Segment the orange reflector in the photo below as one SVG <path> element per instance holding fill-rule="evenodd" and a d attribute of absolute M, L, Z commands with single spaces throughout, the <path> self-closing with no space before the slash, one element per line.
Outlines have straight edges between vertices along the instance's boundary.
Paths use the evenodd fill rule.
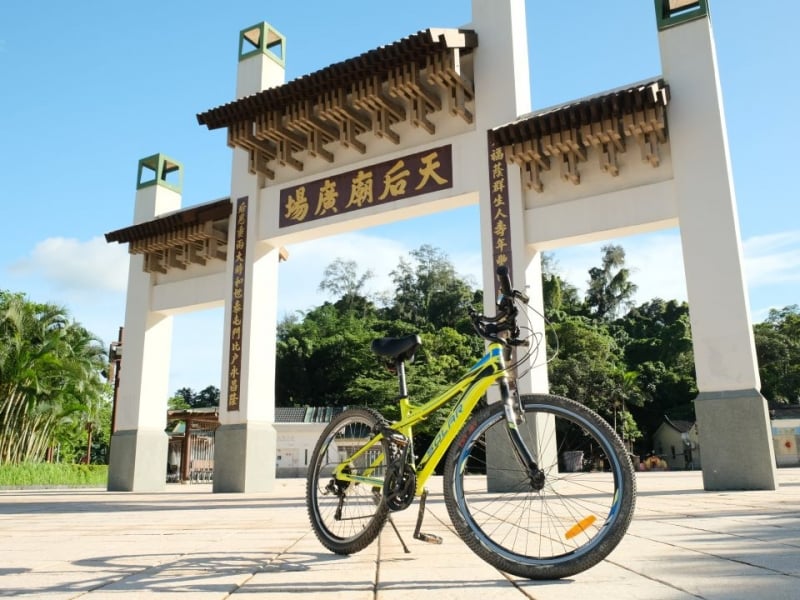
<path fill-rule="evenodd" d="M 565 538 L 570 539 L 574 537 L 580 533 L 584 531 L 594 523 L 596 519 L 596 517 L 592 515 L 589 515 L 577 523 L 565 533 Z"/>

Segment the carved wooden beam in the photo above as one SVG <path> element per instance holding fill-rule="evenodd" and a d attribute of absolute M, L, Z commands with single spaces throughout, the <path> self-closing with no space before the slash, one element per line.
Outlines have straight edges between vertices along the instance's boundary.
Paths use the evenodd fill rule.
<path fill-rule="evenodd" d="M 467 109 L 466 103 L 474 98 L 473 83 L 461 74 L 460 53 L 458 49 L 450 49 L 426 58 L 426 67 L 427 79 L 430 84 L 439 86 L 447 91 L 449 112 L 453 115 L 458 115 L 466 122 L 472 124 L 474 115 Z"/>
<path fill-rule="evenodd" d="M 290 166 L 299 171 L 303 171 L 303 163 L 294 157 L 294 153 L 304 149 L 309 145 L 305 136 L 289 129 L 285 126 L 286 116 L 280 111 L 269 111 L 258 116 L 255 121 L 255 129 L 254 134 L 257 139 L 270 141 L 277 147 L 276 160 L 282 166 Z"/>
<path fill-rule="evenodd" d="M 514 162 L 522 167 L 526 186 L 539 192 L 543 192 L 543 184 L 541 180 L 541 171 L 548 171 L 550 168 L 550 158 L 545 154 L 541 144 L 541 139 L 534 138 L 506 147 L 505 155 L 507 162 Z"/>
<path fill-rule="evenodd" d="M 343 88 L 335 88 L 324 93 L 317 103 L 317 114 L 320 119 L 333 125 L 339 131 L 339 142 L 345 147 L 354 149 L 363 155 L 366 151 L 366 145 L 356 137 L 372 129 L 369 116 L 355 108 L 348 100 L 348 95 Z"/>
<path fill-rule="evenodd" d="M 441 100 L 437 94 L 427 89 L 420 80 L 419 67 L 414 63 L 407 63 L 400 67 L 396 68 L 390 76 L 388 86 L 390 96 L 404 98 L 408 101 L 411 107 L 409 114 L 409 121 L 413 126 L 425 129 L 431 135 L 435 134 L 435 127 L 428 118 L 429 113 L 441 110 Z"/>
<path fill-rule="evenodd" d="M 285 128 L 306 137 L 306 149 L 311 156 L 322 158 L 331 164 L 334 159 L 333 153 L 323 147 L 324 145 L 336 140 L 340 137 L 338 129 L 316 117 L 314 113 L 314 104 L 307 100 L 290 105 L 287 110 L 288 116 Z"/>
<path fill-rule="evenodd" d="M 354 84 L 351 95 L 353 106 L 369 114 L 371 118 L 372 131 L 376 136 L 388 139 L 397 145 L 400 141 L 399 135 L 393 130 L 392 126 L 406 119 L 406 109 L 402 104 L 390 98 L 383 90 L 383 85 L 377 75 Z"/>

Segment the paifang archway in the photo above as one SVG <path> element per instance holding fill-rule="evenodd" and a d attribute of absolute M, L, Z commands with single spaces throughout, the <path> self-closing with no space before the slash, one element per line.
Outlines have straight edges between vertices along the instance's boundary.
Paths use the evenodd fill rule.
<path fill-rule="evenodd" d="M 194 308 L 225 304 L 225 344 L 214 490 L 224 492 L 269 490 L 275 478 L 274 379 L 278 270 L 283 245 L 474 203 L 480 204 L 482 260 L 487 303 L 494 297 L 495 266 L 508 265 L 517 284 L 527 286 L 535 303 L 541 304 L 540 252 L 553 248 L 666 227 L 680 226 L 700 394 L 696 401 L 706 489 L 774 489 L 776 478 L 766 405 L 760 387 L 741 265 L 741 249 L 707 0 L 655 0 L 662 65 L 662 76 L 531 114 L 524 0 L 472 0 L 472 23 L 456 29 L 428 29 L 287 83 L 284 79 L 285 38 L 266 22 L 240 31 L 236 100 L 197 115 L 199 123 L 211 129 L 226 128 L 233 155 L 230 198 L 181 210 L 180 164 L 160 154 L 141 160 L 133 226 L 106 234 L 108 240 L 130 244 L 131 261 L 126 312 L 125 362 L 119 393 L 118 430 L 113 434 L 109 490 L 162 489 L 167 452 L 162 400 L 167 397 L 172 315 Z M 519 382 L 522 392 L 547 390 L 546 368 Z"/>

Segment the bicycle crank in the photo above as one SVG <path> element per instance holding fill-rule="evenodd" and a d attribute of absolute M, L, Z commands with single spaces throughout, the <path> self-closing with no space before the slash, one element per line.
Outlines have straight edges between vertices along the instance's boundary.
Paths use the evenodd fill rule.
<path fill-rule="evenodd" d="M 402 472 L 399 468 L 390 468 L 384 483 L 384 497 L 388 508 L 392 511 L 399 511 L 408 508 L 413 501 L 416 488 L 416 474 L 414 470 L 408 463 L 402 466 Z"/>

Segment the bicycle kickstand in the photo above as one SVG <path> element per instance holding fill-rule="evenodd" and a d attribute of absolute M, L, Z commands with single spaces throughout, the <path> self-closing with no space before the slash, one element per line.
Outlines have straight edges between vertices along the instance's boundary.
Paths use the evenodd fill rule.
<path fill-rule="evenodd" d="M 412 553 L 408 547 L 404 541 L 390 514 L 388 521 L 398 538 L 403 548 L 405 554 Z"/>
<path fill-rule="evenodd" d="M 421 527 L 424 515 L 426 501 L 428 493 L 427 487 L 425 488 L 421 496 L 419 510 L 413 537 L 418 540 L 433 544 L 443 544 L 443 539 L 439 536 L 431 534 L 421 533 Z"/>

